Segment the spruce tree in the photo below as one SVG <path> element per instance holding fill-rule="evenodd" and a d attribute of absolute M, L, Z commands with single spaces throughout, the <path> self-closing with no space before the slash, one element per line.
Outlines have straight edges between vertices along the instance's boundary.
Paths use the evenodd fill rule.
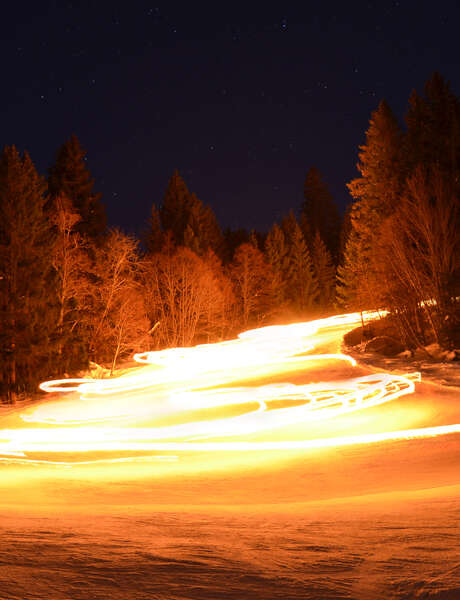
<path fill-rule="evenodd" d="M 273 279 L 272 283 L 273 291 L 273 298 L 276 305 L 280 308 L 285 300 L 286 292 L 286 276 L 288 268 L 288 254 L 286 246 L 284 233 L 278 225 L 274 224 L 267 236 L 265 243 L 264 252 L 266 262 L 271 266 L 273 273 Z"/>
<path fill-rule="evenodd" d="M 318 169 L 313 166 L 308 170 L 305 181 L 304 188 L 304 201 L 302 207 L 302 214 L 309 224 L 313 238 L 317 230 L 332 256 L 337 260 L 339 243 L 340 217 L 337 207 Z"/>
<path fill-rule="evenodd" d="M 316 231 L 312 247 L 312 257 L 314 270 L 318 284 L 318 303 L 321 308 L 325 309 L 332 308 L 334 302 L 335 290 L 335 280 L 336 274 L 332 259 L 330 254 L 320 236 L 319 231 Z"/>
<path fill-rule="evenodd" d="M 160 210 L 160 218 L 163 231 L 170 231 L 176 245 L 182 246 L 184 242 L 184 235 L 189 216 L 190 194 L 185 182 L 176 169 L 169 181 Z"/>
<path fill-rule="evenodd" d="M 54 240 L 51 228 L 44 211 L 45 203 L 44 193 L 46 186 L 43 178 L 39 176 L 28 154 L 21 157 L 14 146 L 4 148 L 0 156 L 0 366 L 0 386 L 8 398 L 13 399 L 17 391 L 34 389 L 40 379 L 49 376 L 53 370 L 51 359 L 55 348 L 52 334 L 55 329 L 56 309 L 54 301 L 54 281 L 52 265 L 52 255 Z"/>
<path fill-rule="evenodd" d="M 377 296 L 376 292 L 381 282 L 380 269 L 384 258 L 378 255 L 379 249 L 378 238 L 383 222 L 396 209 L 403 186 L 406 170 L 404 158 L 402 154 L 402 133 L 392 112 L 386 102 L 382 101 L 371 116 L 369 128 L 366 133 L 366 144 L 360 147 L 358 169 L 362 176 L 349 182 L 348 187 L 355 201 L 350 210 L 350 219 L 351 227 L 343 262 L 339 270 L 338 295 L 339 301 L 348 307 L 360 307 L 374 308 Z M 351 266 L 349 260 L 355 261 Z"/>
<path fill-rule="evenodd" d="M 370 209 L 383 213 L 393 210 L 397 203 L 406 172 L 402 150 L 403 135 L 395 117 L 387 103 L 383 100 L 371 115 L 369 127 L 366 133 L 366 143 L 360 147 L 359 160 L 357 167 L 361 176 L 351 181 L 348 185 L 351 194 L 354 199 L 366 204 Z"/>
<path fill-rule="evenodd" d="M 434 73 L 430 79 L 426 82 L 423 97 L 414 90 L 409 98 L 409 107 L 405 118 L 407 126 L 407 133 L 405 137 L 404 151 L 411 174 L 419 166 L 440 169 L 449 180 L 456 182 L 460 187 L 460 101 L 451 91 L 449 83 L 444 80 L 439 73 Z"/>
<path fill-rule="evenodd" d="M 235 230 L 229 229 L 231 228 L 226 228 L 223 233 L 223 240 L 222 244 L 223 248 L 222 255 L 224 264 L 230 263 L 233 259 L 236 250 L 241 244 L 249 242 L 249 234 L 247 230 L 242 228 Z"/>
<path fill-rule="evenodd" d="M 174 242 L 178 246 L 190 247 L 196 253 L 203 255 L 210 249 L 218 254 L 222 253 L 222 235 L 214 213 L 210 207 L 203 204 L 194 193 L 190 193 L 183 179 L 176 169 L 168 184 L 160 211 L 160 219 L 163 232 L 171 231 Z"/>
<path fill-rule="evenodd" d="M 184 232 L 189 228 L 192 230 L 195 239 L 193 248 L 189 245 L 184 236 L 184 246 L 189 247 L 200 255 L 204 255 L 210 250 L 220 255 L 222 249 L 222 235 L 214 213 L 210 206 L 206 206 L 192 193 L 189 198 L 188 205 L 186 208 L 187 218 L 186 228 Z M 189 239 L 190 235 L 186 238 Z"/>
<path fill-rule="evenodd" d="M 309 250 L 299 225 L 295 221 L 295 225 L 288 240 L 288 263 L 287 276 L 288 296 L 294 309 L 302 316 L 312 310 L 316 303 L 318 298 L 318 285 Z"/>
<path fill-rule="evenodd" d="M 161 226 L 160 214 L 158 209 L 154 203 L 151 210 L 151 216 L 149 220 L 149 226 L 144 238 L 148 253 L 153 254 L 157 252 L 160 252 L 163 246 L 164 236 Z"/>
<path fill-rule="evenodd" d="M 86 152 L 81 146 L 77 137 L 73 134 L 58 151 L 55 164 L 49 170 L 48 189 L 51 202 L 57 197 L 62 195 L 68 198 L 81 218 L 77 226 L 78 233 L 96 240 L 106 231 L 106 219 L 105 210 L 101 202 L 101 194 L 93 192 L 94 182 L 87 168 L 85 160 Z"/>

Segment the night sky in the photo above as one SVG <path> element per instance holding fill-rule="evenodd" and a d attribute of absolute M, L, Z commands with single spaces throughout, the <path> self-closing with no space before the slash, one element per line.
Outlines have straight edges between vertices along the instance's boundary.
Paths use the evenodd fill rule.
<path fill-rule="evenodd" d="M 153 202 L 159 204 L 172 172 L 176 167 L 199 198 L 213 207 L 222 226 L 256 228 L 265 231 L 291 208 L 300 208 L 306 171 L 311 165 L 317 165 L 342 210 L 349 198 L 345 185 L 356 173 L 358 145 L 363 143 L 371 112 L 384 97 L 402 120 L 411 88 L 420 89 L 435 69 L 450 81 L 454 93 L 460 94 L 458 28 L 460 9 L 455 2 L 357 2 L 201 3 L 147 2 L 134 0 L 122 2 L 25 2 L 3 9 L 0 38 L 2 62 L 1 127 L 2 143 L 28 150 L 39 170 L 45 173 L 63 142 L 74 132 L 88 152 L 88 164 L 107 210 L 109 224 L 138 233 L 144 228 Z"/>

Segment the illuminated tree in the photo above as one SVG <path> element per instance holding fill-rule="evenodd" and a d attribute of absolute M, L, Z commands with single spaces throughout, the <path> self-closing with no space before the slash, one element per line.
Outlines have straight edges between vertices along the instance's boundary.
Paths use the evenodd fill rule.
<path fill-rule="evenodd" d="M 14 401 L 16 392 L 33 388 L 41 378 L 52 372 L 51 362 L 53 351 L 52 333 L 55 327 L 56 306 L 52 291 L 54 282 L 52 264 L 53 233 L 44 211 L 45 202 L 44 193 L 46 186 L 43 178 L 39 176 L 28 154 L 21 157 L 14 146 L 4 148 L 0 156 L 0 387 L 10 400 Z"/>
<path fill-rule="evenodd" d="M 201 258 L 188 248 L 182 247 L 175 248 L 171 246 L 161 252 L 145 258 L 143 281 L 145 300 L 153 337 L 152 343 L 157 347 L 188 346 L 198 342 L 224 338 L 232 325 L 233 296 L 230 284 L 223 274 L 220 262 L 212 252 Z"/>
<path fill-rule="evenodd" d="M 364 310 L 369 307 L 369 292 L 367 275 L 368 271 L 366 262 L 361 260 L 361 250 L 362 252 L 361 240 L 358 232 L 352 228 L 349 233 L 345 246 L 342 260 L 337 269 L 336 299 L 338 306 L 350 310 Z"/>
<path fill-rule="evenodd" d="M 93 289 L 93 303 L 91 320 L 89 324 L 90 332 L 90 348 L 91 356 L 96 362 L 110 360 L 113 370 L 119 357 L 141 349 L 145 344 L 150 327 L 143 301 L 142 286 L 138 276 L 140 259 L 137 250 L 137 241 L 115 229 L 110 231 L 103 246 L 97 247 L 94 266 L 95 285 Z"/>
<path fill-rule="evenodd" d="M 366 135 L 366 143 L 360 147 L 358 167 L 361 176 L 351 181 L 348 185 L 352 197 L 357 201 L 363 203 L 378 214 L 388 214 L 397 204 L 406 172 L 404 165 L 404 157 L 402 150 L 403 134 L 389 106 L 385 101 L 381 101 L 377 109 L 372 113 Z"/>
<path fill-rule="evenodd" d="M 243 243 L 236 249 L 234 258 L 229 267 L 229 274 L 234 284 L 235 294 L 240 308 L 239 325 L 244 328 L 264 320 L 272 307 L 271 289 L 272 272 L 269 265 L 265 262 L 263 253 L 251 243 Z"/>
<path fill-rule="evenodd" d="M 386 222 L 382 232 L 381 244 L 383 248 L 382 255 L 386 258 L 382 267 L 382 280 L 381 293 L 384 301 L 399 324 L 405 340 L 412 345 L 423 345 L 430 341 L 445 343 L 460 325 L 460 304 L 458 300 L 460 289 L 460 209 L 455 182 L 449 181 L 439 164 L 429 168 L 418 167 L 407 183 L 407 189 L 397 210 Z"/>
<path fill-rule="evenodd" d="M 304 315 L 311 311 L 317 302 L 318 296 L 318 285 L 309 250 L 299 225 L 295 221 L 288 243 L 288 265 L 286 278 L 288 287 L 287 295 L 294 310 L 300 315 Z"/>
<path fill-rule="evenodd" d="M 314 270 L 318 284 L 318 303 L 321 308 L 332 308 L 335 297 L 336 273 L 331 256 L 321 238 L 318 229 L 313 240 L 312 251 L 312 258 Z"/>
<path fill-rule="evenodd" d="M 380 248 L 378 240 L 383 222 L 396 208 L 404 183 L 405 168 L 401 151 L 402 143 L 402 133 L 388 105 L 382 100 L 377 110 L 372 113 L 369 127 L 366 133 L 366 144 L 360 147 L 358 169 L 362 175 L 347 184 L 355 202 L 350 208 L 349 217 L 351 226 L 343 260 L 338 272 L 338 302 L 348 308 L 378 308 L 378 290 L 381 279 L 381 265 L 384 257 L 378 255 Z"/>
<path fill-rule="evenodd" d="M 101 203 L 101 195 L 93 192 L 94 182 L 87 168 L 85 158 L 86 152 L 81 146 L 77 137 L 73 135 L 58 151 L 55 164 L 49 169 L 48 188 L 51 200 L 62 195 L 69 199 L 72 205 L 81 218 L 77 226 L 78 232 L 93 239 L 99 239 L 106 229 L 106 219 L 104 207 Z"/>
<path fill-rule="evenodd" d="M 272 295 L 274 304 L 274 308 L 279 308 L 284 304 L 286 297 L 286 277 L 289 265 L 288 258 L 288 252 L 286 246 L 284 233 L 276 223 L 268 234 L 265 243 L 264 254 L 266 262 L 271 266 L 273 275 L 272 280 Z"/>
<path fill-rule="evenodd" d="M 85 325 L 91 305 L 90 299 L 94 291 L 91 274 L 92 266 L 88 251 L 88 244 L 82 236 L 75 230 L 81 218 L 74 209 L 69 199 L 59 195 L 54 201 L 53 209 L 47 213 L 55 229 L 55 241 L 52 254 L 52 263 L 55 273 L 55 284 L 58 312 L 56 321 L 57 341 L 57 354 L 56 358 L 61 372 L 71 371 L 86 366 L 88 361 L 88 341 Z"/>

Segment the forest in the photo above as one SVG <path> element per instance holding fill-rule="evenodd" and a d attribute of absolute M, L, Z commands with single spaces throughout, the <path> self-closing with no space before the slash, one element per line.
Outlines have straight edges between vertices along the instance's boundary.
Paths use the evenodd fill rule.
<path fill-rule="evenodd" d="M 411 92 L 403 125 L 399 123 L 385 100 L 373 111 L 358 157 L 358 176 L 347 184 L 352 199 L 343 218 L 318 168 L 310 167 L 306 173 L 302 206 L 286 206 L 285 217 L 267 232 L 221 229 L 213 210 L 189 190 L 179 171 L 174 171 L 167 184 L 161 204 L 153 205 L 140 240 L 116 228 L 108 229 L 102 199 L 87 167 L 86 154 L 75 134 L 61 146 L 46 177 L 38 173 L 29 154 L 7 145 L 0 153 L 0 399 L 12 403 L 19 395 L 35 392 L 40 381 L 49 378 L 75 375 L 88 368 L 89 362 L 106 365 L 113 371 L 119 362 L 140 351 L 218 341 L 233 337 L 242 330 L 273 323 L 290 322 L 341 311 L 382 310 L 394 336 L 408 349 L 435 342 L 446 348 L 460 345 L 460 102 L 444 79 L 436 72 L 426 83 L 423 92 Z"/>

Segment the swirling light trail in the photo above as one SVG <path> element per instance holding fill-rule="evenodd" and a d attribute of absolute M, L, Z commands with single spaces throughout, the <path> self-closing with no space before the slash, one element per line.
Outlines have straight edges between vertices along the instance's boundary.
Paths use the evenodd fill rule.
<path fill-rule="evenodd" d="M 102 459 L 70 462 L 37 458 L 38 454 L 190 451 L 197 452 L 310 449 L 445 434 L 460 431 L 460 424 L 335 437 L 324 436 L 317 439 L 290 439 L 289 428 L 321 422 L 352 412 L 379 405 L 414 391 L 414 382 L 420 380 L 419 374 L 403 376 L 381 373 L 335 381 L 296 384 L 284 381 L 290 377 L 314 378 L 320 369 L 321 378 L 341 363 L 349 364 L 348 370 L 356 364 L 353 358 L 339 353 L 310 354 L 316 345 L 337 344 L 344 332 L 361 322 L 361 314 L 356 313 L 283 326 L 272 326 L 244 332 L 236 340 L 187 348 L 178 348 L 138 354 L 135 359 L 142 366 L 123 376 L 112 379 L 65 379 L 43 382 L 40 389 L 50 392 L 71 393 L 64 401 L 48 402 L 23 412 L 20 416 L 27 426 L 0 430 L 0 460 L 56 464 L 88 464 Z M 289 439 L 273 440 L 269 437 L 280 429 Z M 108 457 L 110 462 L 140 459 L 138 457 Z M 253 434 L 264 435 L 265 439 L 243 439 Z M 374 313 L 366 313 L 367 320 L 377 317 Z M 175 456 L 151 458 L 175 460 Z M 46 427 L 30 426 L 42 422 Z M 273 383 L 260 385 L 261 380 Z"/>

